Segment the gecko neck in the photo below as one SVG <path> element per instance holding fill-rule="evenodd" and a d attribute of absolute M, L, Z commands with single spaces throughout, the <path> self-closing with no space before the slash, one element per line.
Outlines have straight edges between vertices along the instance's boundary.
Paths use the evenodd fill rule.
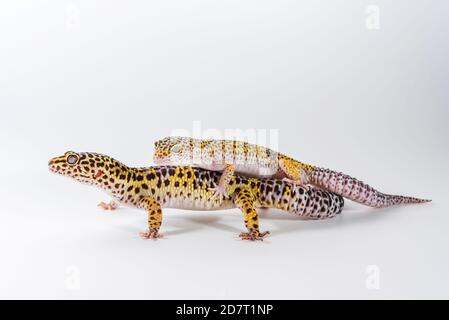
<path fill-rule="evenodd" d="M 123 164 L 118 163 L 105 164 L 104 170 L 100 168 L 97 172 L 94 177 L 95 181 L 93 184 L 102 189 L 110 195 L 120 201 L 126 196 L 127 191 L 129 187 L 133 185 L 138 175 L 138 173 L 143 170 L 141 168 L 129 167 Z"/>

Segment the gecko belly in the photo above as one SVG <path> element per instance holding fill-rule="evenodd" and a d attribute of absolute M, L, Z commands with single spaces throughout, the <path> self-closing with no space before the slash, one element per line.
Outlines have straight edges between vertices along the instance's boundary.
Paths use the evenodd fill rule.
<path fill-rule="evenodd" d="M 235 208 L 233 201 L 229 199 L 225 199 L 220 202 L 218 198 L 214 200 L 190 199 L 183 198 L 179 197 L 171 197 L 171 198 L 162 203 L 162 207 L 166 208 L 170 208 L 188 210 L 202 211 L 213 210 L 221 210 Z"/>
<path fill-rule="evenodd" d="M 278 168 L 274 166 L 262 166 L 258 164 L 236 164 L 235 167 L 235 172 L 242 175 L 249 177 L 267 178 L 271 178 L 277 175 L 278 171 Z"/>

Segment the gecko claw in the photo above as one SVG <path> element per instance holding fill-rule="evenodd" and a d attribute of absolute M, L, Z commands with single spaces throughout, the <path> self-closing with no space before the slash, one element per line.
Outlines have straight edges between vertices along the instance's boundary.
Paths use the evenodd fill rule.
<path fill-rule="evenodd" d="M 300 174 L 301 183 L 305 185 L 309 184 L 310 183 L 310 179 L 308 174 L 303 170 L 302 170 Z"/>
<path fill-rule="evenodd" d="M 285 177 L 281 180 L 296 185 L 303 187 L 307 193 L 310 189 L 310 186 L 306 184 L 302 179 L 301 182 L 296 180 L 294 180 Z"/>
<path fill-rule="evenodd" d="M 157 230 L 151 230 L 144 232 L 140 232 L 139 234 L 141 238 L 146 240 L 149 239 L 156 240 L 163 237 L 161 234 L 159 234 Z"/>
<path fill-rule="evenodd" d="M 207 190 L 214 192 L 210 199 L 212 200 L 218 197 L 220 197 L 220 200 L 222 200 L 227 196 L 225 187 L 218 185 L 216 187 L 212 187 Z"/>
<path fill-rule="evenodd" d="M 256 241 L 256 240 L 261 241 L 263 241 L 263 238 L 270 234 L 269 230 L 264 232 L 260 233 L 257 236 L 252 234 L 248 232 L 244 232 L 240 233 L 239 237 L 243 240 Z"/>

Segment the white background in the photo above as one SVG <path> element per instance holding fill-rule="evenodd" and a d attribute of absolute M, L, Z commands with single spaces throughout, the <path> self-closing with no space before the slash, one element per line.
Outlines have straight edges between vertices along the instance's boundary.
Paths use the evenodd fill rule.
<path fill-rule="evenodd" d="M 449 298 L 448 211 L 448 53 L 449 6 L 446 1 L 126 1 L 54 1 L 2 1 L 0 5 L 0 196 L 0 298 L 406 298 Z M 98 202 L 109 199 L 100 191 L 48 173 L 47 160 L 68 150 L 102 152 L 131 165 L 150 165 L 154 141 L 180 129 L 190 130 L 197 119 L 204 129 L 277 129 L 279 150 L 302 161 L 339 170 L 359 178 L 384 191 L 434 199 L 431 204 L 374 210 L 348 202 L 342 215 L 327 221 L 301 221 L 283 212 L 262 212 L 262 229 L 273 233 L 264 243 L 242 242 L 236 236 L 244 227 L 239 211 L 199 212 L 166 209 L 162 230 L 166 238 L 156 242 L 138 239 L 138 232 L 146 229 L 146 213 L 125 207 L 111 214 L 95 208 Z M 373 4 L 379 8 L 379 29 L 371 29 L 368 6 Z M 374 277 L 378 271 L 378 290 Z"/>

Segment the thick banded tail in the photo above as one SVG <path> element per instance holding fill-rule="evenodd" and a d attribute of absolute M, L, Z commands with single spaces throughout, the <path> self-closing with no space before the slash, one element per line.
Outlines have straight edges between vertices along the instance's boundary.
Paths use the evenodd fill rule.
<path fill-rule="evenodd" d="M 378 208 L 387 207 L 394 205 L 403 204 L 422 203 L 429 202 L 432 200 L 421 199 L 412 197 L 386 194 L 380 192 L 363 182 L 345 174 L 322 168 L 317 167 L 308 172 L 309 179 L 309 183 L 316 186 L 335 193 L 349 199 L 367 206 Z"/>

